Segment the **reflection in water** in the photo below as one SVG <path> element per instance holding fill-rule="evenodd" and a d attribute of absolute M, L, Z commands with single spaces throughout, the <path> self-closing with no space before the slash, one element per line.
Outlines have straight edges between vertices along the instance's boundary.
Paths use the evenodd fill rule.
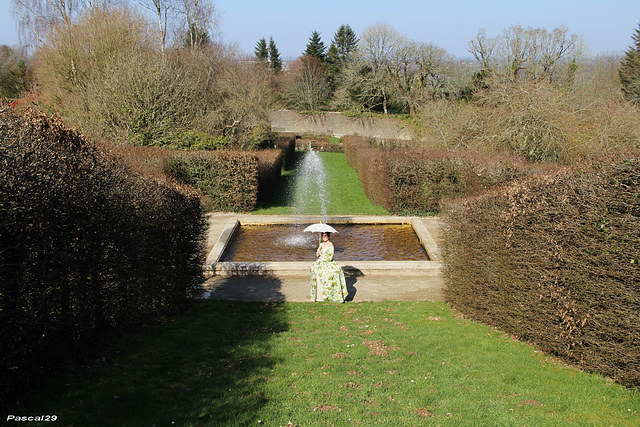
<path fill-rule="evenodd" d="M 340 233 L 331 236 L 335 249 L 335 261 L 425 261 L 429 258 L 410 224 L 333 224 Z M 304 233 L 303 231 L 307 224 L 299 225 L 242 225 L 238 227 L 222 257 L 222 261 L 247 262 L 288 261 L 312 261 L 316 260 L 315 251 L 319 241 L 318 233 Z"/>

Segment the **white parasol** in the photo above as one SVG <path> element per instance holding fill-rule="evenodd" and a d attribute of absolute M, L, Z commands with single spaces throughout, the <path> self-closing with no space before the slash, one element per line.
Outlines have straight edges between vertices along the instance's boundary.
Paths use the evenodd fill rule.
<path fill-rule="evenodd" d="M 327 224 L 323 223 L 316 223 L 318 224 L 313 224 L 304 229 L 304 232 L 319 232 L 321 233 L 325 232 L 334 233 L 338 233 L 338 231 L 331 226 Z"/>

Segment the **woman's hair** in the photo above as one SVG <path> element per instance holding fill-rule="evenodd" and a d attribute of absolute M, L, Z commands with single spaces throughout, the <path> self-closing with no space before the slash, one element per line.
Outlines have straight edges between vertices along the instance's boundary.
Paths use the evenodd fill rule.
<path fill-rule="evenodd" d="M 326 235 L 327 235 L 328 238 L 332 237 L 331 236 L 331 232 L 324 232 L 321 234 Z"/>

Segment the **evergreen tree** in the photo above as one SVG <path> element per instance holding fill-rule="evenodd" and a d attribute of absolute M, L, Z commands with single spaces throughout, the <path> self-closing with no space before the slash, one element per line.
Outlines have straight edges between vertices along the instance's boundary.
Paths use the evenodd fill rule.
<path fill-rule="evenodd" d="M 330 95 L 334 92 L 338 85 L 339 77 L 342 71 L 343 64 L 340 58 L 339 54 L 338 49 L 333 42 L 330 46 L 325 59 L 325 67 L 328 83 L 328 88 Z"/>
<path fill-rule="evenodd" d="M 266 39 L 263 36 L 257 43 L 254 50 L 256 58 L 266 65 L 268 63 L 269 55 L 269 51 L 268 51 Z"/>
<path fill-rule="evenodd" d="M 633 44 L 625 53 L 625 57 L 623 60 L 619 69 L 619 76 L 625 98 L 636 105 L 640 104 L 640 25 L 632 36 Z"/>
<path fill-rule="evenodd" d="M 305 50 L 304 55 L 307 55 L 315 57 L 323 63 L 325 59 L 325 52 L 326 48 L 324 44 L 321 40 L 320 32 L 316 31 L 313 31 Z"/>
<path fill-rule="evenodd" d="M 271 36 L 268 47 L 270 66 L 271 70 L 276 73 L 282 70 L 282 61 L 280 58 L 279 52 L 275 43 Z"/>
<path fill-rule="evenodd" d="M 349 25 L 341 25 L 334 36 L 332 41 L 332 45 L 335 45 L 338 56 L 343 63 L 350 61 L 357 47 L 358 41 L 356 34 Z"/>
<path fill-rule="evenodd" d="M 341 25 L 335 34 L 328 51 L 325 60 L 325 65 L 330 93 L 333 93 L 339 85 L 340 76 L 346 63 L 351 60 L 357 47 L 358 40 L 354 31 L 347 25 Z"/>

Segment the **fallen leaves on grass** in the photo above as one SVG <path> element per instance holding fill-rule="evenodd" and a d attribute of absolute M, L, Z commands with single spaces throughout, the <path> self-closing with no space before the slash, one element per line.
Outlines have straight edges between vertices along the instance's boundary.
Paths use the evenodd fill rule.
<path fill-rule="evenodd" d="M 436 415 L 426 409 L 417 409 L 413 412 L 422 417 L 435 417 Z"/>
<path fill-rule="evenodd" d="M 386 346 L 383 341 L 379 340 L 377 341 L 363 341 L 362 344 L 370 348 L 370 353 L 379 356 L 387 356 L 389 351 L 397 350 L 401 349 L 397 346 Z"/>
<path fill-rule="evenodd" d="M 359 389 L 363 387 L 359 384 L 354 382 L 349 382 L 344 384 L 343 383 L 342 387 L 350 388 L 354 388 Z"/>
<path fill-rule="evenodd" d="M 373 388 L 386 388 L 390 385 L 386 383 L 385 383 L 381 381 L 372 385 Z"/>

